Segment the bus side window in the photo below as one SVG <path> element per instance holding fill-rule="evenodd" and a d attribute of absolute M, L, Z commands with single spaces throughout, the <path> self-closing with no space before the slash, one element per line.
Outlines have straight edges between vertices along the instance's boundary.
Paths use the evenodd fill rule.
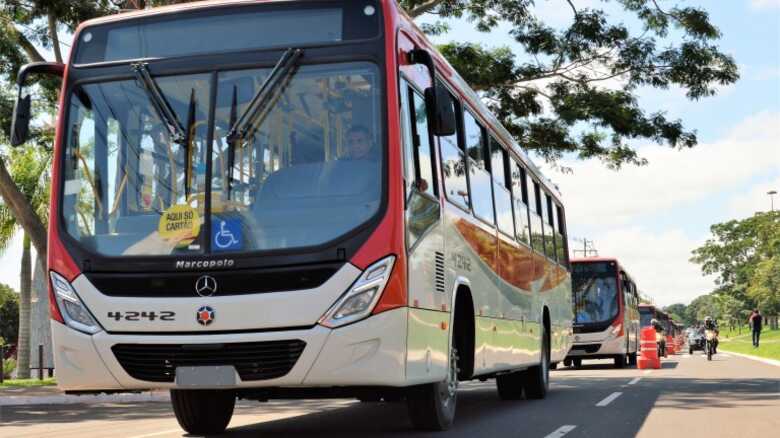
<path fill-rule="evenodd" d="M 554 223 L 557 256 L 559 263 L 565 266 L 569 267 L 568 252 L 568 246 L 565 222 L 565 218 L 563 208 L 559 205 L 555 203 L 554 208 L 555 217 Z"/>
<path fill-rule="evenodd" d="M 530 215 L 531 227 L 531 237 L 532 247 L 539 252 L 544 254 L 544 232 L 542 216 L 540 185 L 532 179 L 529 173 L 528 178 L 528 188 L 533 190 L 529 194 L 531 197 L 529 207 L 531 211 Z"/>
<path fill-rule="evenodd" d="M 404 166 L 404 175 L 406 194 L 407 198 L 410 192 L 411 184 L 415 181 L 416 177 L 415 163 L 413 145 L 413 132 L 411 124 L 409 96 L 410 88 L 408 84 L 405 80 L 401 79 L 400 84 L 400 124 L 402 135 Z"/>
<path fill-rule="evenodd" d="M 512 184 L 508 181 L 507 174 L 507 151 L 490 135 L 491 163 L 491 168 L 493 189 L 495 206 L 498 229 L 509 236 L 514 237 L 515 233 L 512 209 L 512 204 L 510 188 Z"/>
<path fill-rule="evenodd" d="M 514 162 L 514 160 L 510 159 L 512 187 L 514 213 L 516 236 L 517 240 L 527 245 L 530 245 L 530 233 L 531 233 L 528 213 L 527 200 L 527 194 L 525 180 L 525 169 L 520 165 Z"/>
<path fill-rule="evenodd" d="M 544 228 L 545 248 L 545 252 L 548 257 L 553 260 L 556 260 L 556 243 L 554 237 L 555 234 L 553 224 L 554 223 L 552 215 L 553 215 L 552 200 L 551 196 L 545 192 L 543 195 L 543 206 Z"/>
<path fill-rule="evenodd" d="M 434 197 L 438 197 L 438 190 L 434 176 L 433 143 L 428 124 L 426 106 L 424 98 L 414 90 L 410 89 L 411 102 L 412 106 L 410 110 L 413 130 L 413 145 L 415 168 L 417 179 L 416 181 L 418 190 Z"/>
<path fill-rule="evenodd" d="M 445 195 L 448 200 L 464 209 L 468 210 L 471 206 L 467 179 L 466 164 L 466 157 L 463 146 L 459 145 L 458 136 L 462 131 L 462 126 L 458 123 L 456 134 L 451 136 L 439 137 L 440 143 L 440 151 L 441 169 Z M 460 103 L 452 96 L 455 107 L 455 113 L 459 114 Z"/>
<path fill-rule="evenodd" d="M 473 115 L 467 109 L 464 113 L 464 130 L 467 155 L 469 156 L 468 165 L 470 188 L 470 194 L 474 215 L 491 225 L 495 223 L 491 182 L 491 178 L 485 158 L 485 153 L 486 145 L 484 128 L 480 126 Z"/>

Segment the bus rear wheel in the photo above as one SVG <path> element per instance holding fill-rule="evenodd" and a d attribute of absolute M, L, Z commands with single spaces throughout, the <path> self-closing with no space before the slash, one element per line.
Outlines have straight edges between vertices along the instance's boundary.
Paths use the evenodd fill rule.
<path fill-rule="evenodd" d="M 614 367 L 617 368 L 624 368 L 627 360 L 626 355 L 622 354 L 624 355 L 618 355 L 614 357 Z"/>
<path fill-rule="evenodd" d="M 454 422 L 457 400 L 458 372 L 458 357 L 456 348 L 452 345 L 450 349 L 449 368 L 446 379 L 440 382 L 410 388 L 407 397 L 407 406 L 410 419 L 415 429 L 431 431 L 443 431 L 449 429 Z"/>
<path fill-rule="evenodd" d="M 236 399 L 235 391 L 225 390 L 171 390 L 170 392 L 173 409 L 178 422 L 183 429 L 190 434 L 199 435 L 217 434 L 223 432 L 227 427 L 232 417 Z"/>

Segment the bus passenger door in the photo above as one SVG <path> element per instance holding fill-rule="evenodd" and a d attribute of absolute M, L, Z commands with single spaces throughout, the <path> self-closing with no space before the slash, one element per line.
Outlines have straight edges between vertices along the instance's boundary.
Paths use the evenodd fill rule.
<path fill-rule="evenodd" d="M 447 330 L 442 330 L 449 318 L 442 310 L 449 310 L 449 295 L 445 289 L 444 270 L 444 242 L 441 224 L 441 210 L 438 184 L 436 177 L 434 137 L 430 133 L 423 94 L 405 80 L 400 80 L 400 93 L 402 141 L 404 161 L 406 240 L 408 256 L 408 294 L 410 307 L 407 372 L 409 380 L 429 381 L 443 378 L 446 372 L 449 340 Z"/>

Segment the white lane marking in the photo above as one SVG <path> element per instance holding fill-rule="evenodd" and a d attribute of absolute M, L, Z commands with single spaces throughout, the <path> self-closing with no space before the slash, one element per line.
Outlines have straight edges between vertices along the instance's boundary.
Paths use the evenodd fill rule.
<path fill-rule="evenodd" d="M 688 355 L 685 355 L 680 357 L 683 359 L 688 359 L 692 356 Z"/>
<path fill-rule="evenodd" d="M 651 373 L 653 371 L 651 370 L 646 370 L 642 373 L 646 375 L 647 375 Z"/>
<path fill-rule="evenodd" d="M 182 429 L 178 428 L 179 429 L 172 429 L 158 432 L 140 435 L 138 435 L 130 437 L 131 438 L 144 438 L 163 435 L 169 434 L 177 432 L 183 432 Z"/>
<path fill-rule="evenodd" d="M 604 407 L 608 406 L 611 402 L 618 398 L 623 393 L 621 392 L 614 392 L 598 403 L 595 405 L 598 407 Z"/>
<path fill-rule="evenodd" d="M 640 381 L 641 379 L 641 377 L 635 377 L 635 378 L 631 380 L 628 384 L 629 385 L 633 385 Z"/>
<path fill-rule="evenodd" d="M 545 438 L 560 438 L 562 437 L 576 428 L 576 426 L 574 425 L 564 425 L 544 437 Z"/>

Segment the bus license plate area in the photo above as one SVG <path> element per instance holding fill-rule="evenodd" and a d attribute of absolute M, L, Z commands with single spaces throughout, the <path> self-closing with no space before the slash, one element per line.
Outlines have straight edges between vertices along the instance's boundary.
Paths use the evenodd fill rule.
<path fill-rule="evenodd" d="M 228 387 L 235 386 L 238 381 L 237 373 L 235 367 L 231 365 L 224 365 L 222 366 L 189 366 L 176 368 L 175 382 L 177 386 L 190 388 L 205 387 L 211 388 L 216 387 Z"/>

